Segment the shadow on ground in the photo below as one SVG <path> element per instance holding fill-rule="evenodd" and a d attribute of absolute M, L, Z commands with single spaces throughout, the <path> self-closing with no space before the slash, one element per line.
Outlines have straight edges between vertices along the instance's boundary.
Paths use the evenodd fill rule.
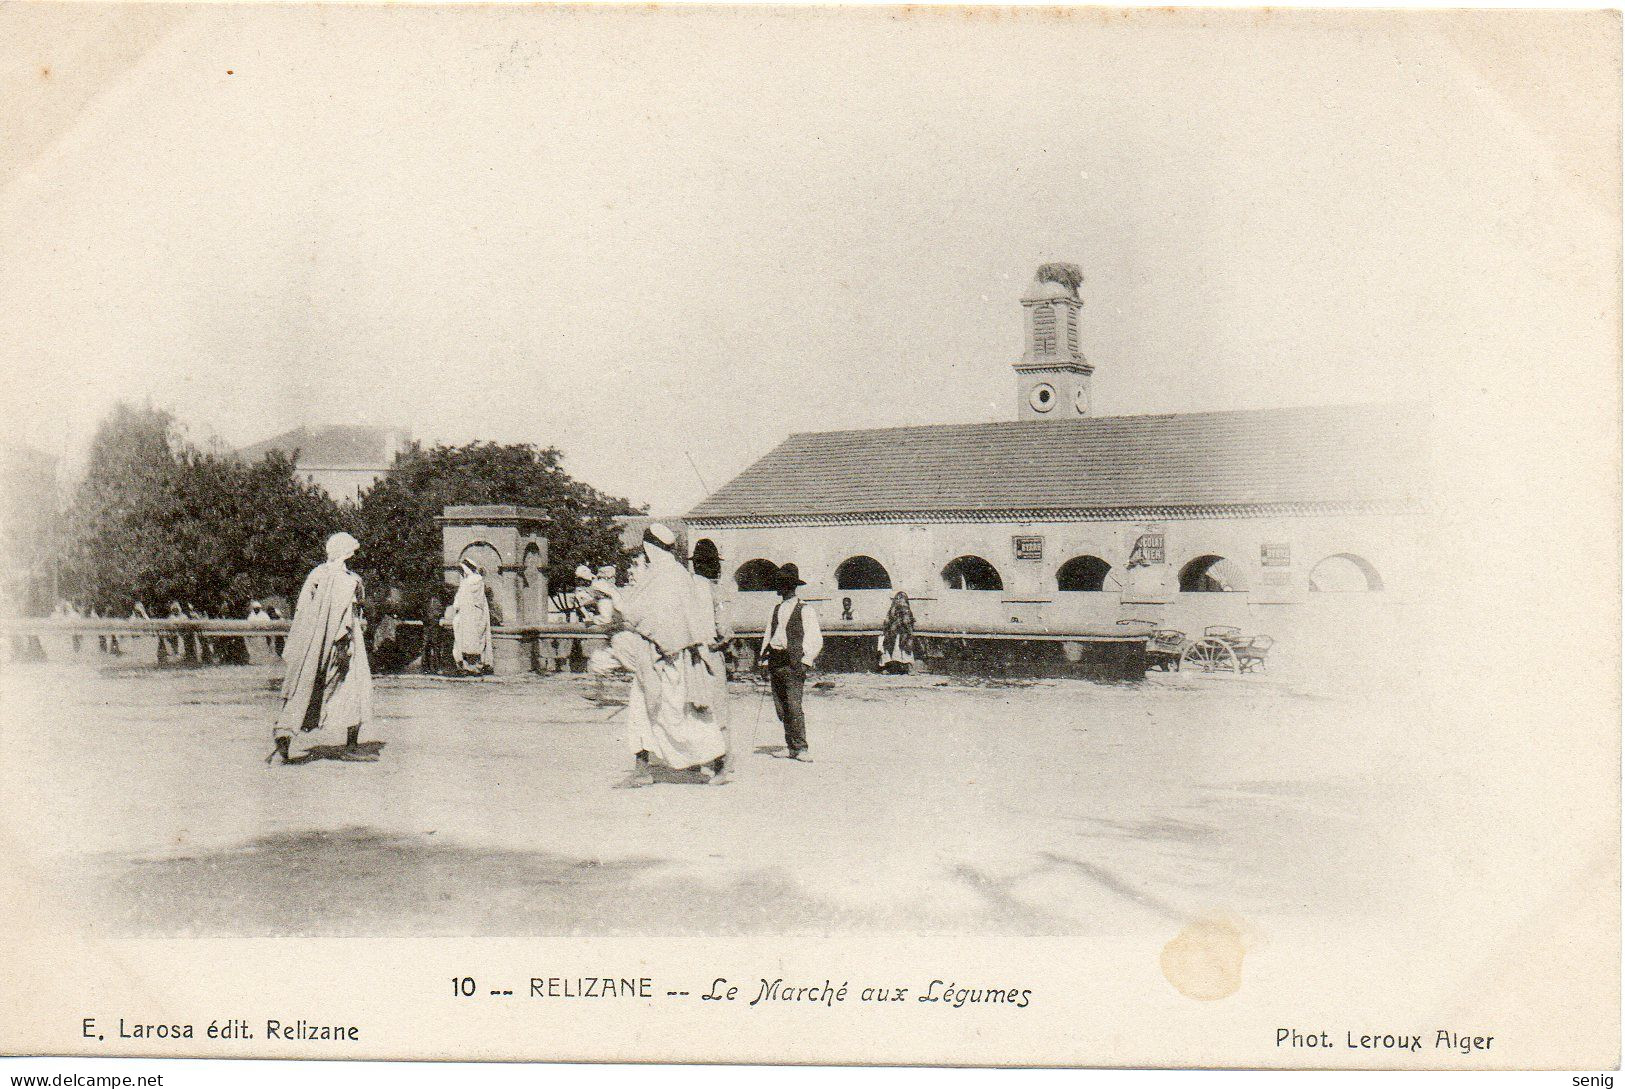
<path fill-rule="evenodd" d="M 351 761 L 356 760 L 370 762 L 378 760 L 386 743 L 381 741 L 361 742 L 352 749 L 344 745 L 317 745 L 293 756 L 287 763 L 292 766 L 323 760 Z"/>
<path fill-rule="evenodd" d="M 81 893 L 112 932 L 121 936 L 334 936 L 402 933 L 501 936 L 631 933 L 654 936 L 673 934 L 821 934 L 854 930 L 963 929 L 965 922 L 851 910 L 807 894 L 784 872 L 765 868 L 731 880 L 707 881 L 679 875 L 655 858 L 604 860 L 436 843 L 431 832 L 412 838 L 356 826 L 332 832 L 308 831 L 264 836 L 232 849 L 158 859 L 100 856 L 80 876 Z M 1000 903 L 989 902 L 988 916 L 970 929 L 1002 931 Z M 1028 916 L 1020 918 L 1018 930 L 1054 931 L 1054 922 Z"/>

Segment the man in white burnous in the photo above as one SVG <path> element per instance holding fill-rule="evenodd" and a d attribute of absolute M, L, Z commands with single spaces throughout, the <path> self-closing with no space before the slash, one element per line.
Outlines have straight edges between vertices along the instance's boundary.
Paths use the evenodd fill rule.
<path fill-rule="evenodd" d="M 342 728 L 347 738 L 340 759 L 367 761 L 377 758 L 359 748 L 359 731 L 371 718 L 372 682 L 367 654 L 361 580 L 345 563 L 360 548 L 357 540 L 343 531 L 330 537 L 326 544 L 327 561 L 313 569 L 303 584 L 283 653 L 286 668 L 280 711 L 273 729 L 274 749 L 267 762 L 288 763 Z"/>
<path fill-rule="evenodd" d="M 617 630 L 610 638 L 609 654 L 594 654 L 593 668 L 598 674 L 619 664 L 633 675 L 626 716 L 627 743 L 635 759 L 635 769 L 624 785 L 639 788 L 654 783 L 650 762 L 656 760 L 677 771 L 714 763 L 724 754 L 724 741 L 713 704 L 717 688 L 704 650 L 718 638 L 710 597 L 677 558 L 675 534 L 659 522 L 646 530 L 642 543 L 644 563 L 633 585 L 621 592 L 615 604 Z"/>

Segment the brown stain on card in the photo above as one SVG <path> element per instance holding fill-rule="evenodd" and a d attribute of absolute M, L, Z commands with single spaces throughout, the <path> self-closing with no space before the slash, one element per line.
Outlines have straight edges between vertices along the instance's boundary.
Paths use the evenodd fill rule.
<path fill-rule="evenodd" d="M 1234 920 L 1221 917 L 1208 917 L 1192 922 L 1162 948 L 1160 963 L 1165 978 L 1182 994 L 1194 999 L 1212 1001 L 1227 997 L 1239 990 L 1242 979 L 1242 964 L 1247 949 L 1241 928 Z"/>

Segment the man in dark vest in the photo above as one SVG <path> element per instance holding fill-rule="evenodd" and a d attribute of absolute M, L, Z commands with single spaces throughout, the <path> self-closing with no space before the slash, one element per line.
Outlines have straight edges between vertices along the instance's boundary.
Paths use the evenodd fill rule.
<path fill-rule="evenodd" d="M 823 639 L 816 613 L 799 598 L 797 591 L 804 583 L 795 564 L 790 562 L 778 570 L 774 580 L 782 599 L 774 608 L 763 637 L 760 660 L 767 671 L 773 694 L 776 713 L 784 728 L 787 758 L 810 763 L 803 710 L 803 693 L 806 675 L 822 649 Z"/>

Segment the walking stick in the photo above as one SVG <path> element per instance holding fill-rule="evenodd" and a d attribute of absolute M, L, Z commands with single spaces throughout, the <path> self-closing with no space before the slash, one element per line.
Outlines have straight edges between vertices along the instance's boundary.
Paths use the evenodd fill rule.
<path fill-rule="evenodd" d="M 766 692 L 767 684 L 759 683 L 759 694 L 755 712 L 753 716 L 750 739 L 747 745 L 748 751 L 755 753 L 755 740 L 763 708 L 766 701 Z"/>

